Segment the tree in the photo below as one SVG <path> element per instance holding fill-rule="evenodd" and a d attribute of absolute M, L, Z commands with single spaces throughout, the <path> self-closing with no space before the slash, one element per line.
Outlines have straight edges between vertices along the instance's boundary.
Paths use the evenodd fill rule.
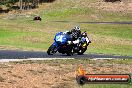
<path fill-rule="evenodd" d="M 19 0 L 20 8 L 21 11 L 23 8 L 23 0 Z"/>
<path fill-rule="evenodd" d="M 25 10 L 33 8 L 31 9 L 36 8 L 40 5 L 39 4 L 50 2 L 56 1 L 54 0 L 0 0 L 0 5 L 3 5 L 10 9 L 12 9 L 19 10 L 17 9 L 24 10 Z M 16 5 L 16 3 L 19 3 L 19 5 Z"/>

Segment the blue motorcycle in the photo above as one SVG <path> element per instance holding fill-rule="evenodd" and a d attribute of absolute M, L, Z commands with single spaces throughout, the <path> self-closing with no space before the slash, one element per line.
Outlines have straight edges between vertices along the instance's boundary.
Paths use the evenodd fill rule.
<path fill-rule="evenodd" d="M 69 34 L 61 32 L 59 32 L 55 35 L 54 39 L 54 43 L 49 47 L 48 52 L 47 50 L 48 55 L 51 55 L 55 54 L 58 50 L 59 53 L 66 54 L 69 56 L 73 55 L 72 54 L 72 50 L 73 46 L 72 45 L 67 43 L 69 40 L 70 42 L 72 38 L 71 37 Z"/>

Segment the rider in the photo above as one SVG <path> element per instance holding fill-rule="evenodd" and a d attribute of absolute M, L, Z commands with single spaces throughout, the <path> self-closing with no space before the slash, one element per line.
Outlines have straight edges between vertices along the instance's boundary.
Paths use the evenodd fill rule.
<path fill-rule="evenodd" d="M 71 31 L 73 39 L 73 40 L 77 40 L 81 35 L 80 27 L 79 26 L 75 26 Z"/>
<path fill-rule="evenodd" d="M 81 33 L 80 28 L 79 26 L 75 26 L 71 31 L 65 32 L 66 33 L 70 35 L 72 39 L 72 40 L 67 42 L 70 44 L 72 43 L 75 44 L 79 43 L 79 37 L 81 37 Z"/>

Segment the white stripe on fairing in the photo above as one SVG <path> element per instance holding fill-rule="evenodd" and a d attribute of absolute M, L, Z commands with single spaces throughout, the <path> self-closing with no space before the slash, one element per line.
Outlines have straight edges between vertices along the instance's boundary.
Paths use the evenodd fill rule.
<path fill-rule="evenodd" d="M 35 60 L 58 60 L 58 59 L 62 60 L 71 59 L 75 59 L 73 58 L 30 58 L 26 59 L 0 59 L 0 62 L 9 62 L 22 61 Z"/>

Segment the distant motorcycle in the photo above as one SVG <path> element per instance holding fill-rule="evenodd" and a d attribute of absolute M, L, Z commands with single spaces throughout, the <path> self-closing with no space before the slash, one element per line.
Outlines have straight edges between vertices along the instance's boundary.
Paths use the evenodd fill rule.
<path fill-rule="evenodd" d="M 54 39 L 54 43 L 49 47 L 48 52 L 47 50 L 48 55 L 52 55 L 56 53 L 58 50 L 59 53 L 66 54 L 70 56 L 72 55 L 72 51 L 73 47 L 72 45 L 67 43 L 69 41 L 71 41 L 71 36 L 68 34 L 66 34 L 62 32 L 58 32 L 55 36 Z"/>
<path fill-rule="evenodd" d="M 77 55 L 82 55 L 87 49 L 88 45 L 92 42 L 91 41 L 87 35 L 86 30 L 84 33 L 83 31 L 81 38 L 80 37 L 80 41 L 77 45 L 76 43 L 76 47 L 73 47 L 73 52 L 79 54 Z"/>

